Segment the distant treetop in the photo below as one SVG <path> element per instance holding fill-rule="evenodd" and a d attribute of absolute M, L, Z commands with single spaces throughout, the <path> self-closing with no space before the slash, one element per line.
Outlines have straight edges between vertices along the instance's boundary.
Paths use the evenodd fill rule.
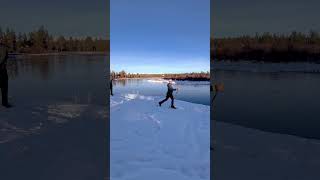
<path fill-rule="evenodd" d="M 104 39 L 100 38 L 93 38 L 89 36 L 84 38 L 68 37 L 61 36 L 55 37 L 48 32 L 49 31 L 42 26 L 34 31 L 27 33 L 16 33 L 13 29 L 7 28 L 4 31 L 0 26 L 0 38 L 3 44 L 7 46 L 10 52 L 15 53 L 36 53 L 59 52 L 82 52 L 86 51 L 95 52 L 109 52 L 109 40 Z"/>

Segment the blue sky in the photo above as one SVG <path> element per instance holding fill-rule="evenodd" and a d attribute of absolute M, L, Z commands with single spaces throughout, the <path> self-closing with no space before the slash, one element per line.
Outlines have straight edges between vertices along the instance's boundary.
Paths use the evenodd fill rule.
<path fill-rule="evenodd" d="M 9 27 L 14 29 L 18 32 L 29 32 L 43 25 L 49 30 L 49 32 L 55 35 L 74 36 L 79 37 L 90 36 L 106 38 L 109 28 L 109 22 L 108 9 L 109 5 L 108 0 L 1 0 L 0 13 L 0 25 L 2 28 Z"/>
<path fill-rule="evenodd" d="M 319 9 L 320 5 L 320 0 L 305 0 L 307 1 L 299 0 L 214 0 L 211 4 L 212 9 L 211 14 L 212 17 L 211 22 L 211 27 L 212 29 L 211 34 L 215 37 L 237 36 L 245 34 L 252 35 L 258 32 L 288 33 L 292 31 L 309 32 L 310 29 L 320 31 L 320 25 L 319 21 L 320 13 Z"/>
<path fill-rule="evenodd" d="M 119 71 L 124 70 L 131 73 L 177 73 L 207 71 L 210 69 L 209 53 L 210 19 L 210 0 L 130 0 L 110 0 L 110 27 L 111 55 L 111 70 Z"/>

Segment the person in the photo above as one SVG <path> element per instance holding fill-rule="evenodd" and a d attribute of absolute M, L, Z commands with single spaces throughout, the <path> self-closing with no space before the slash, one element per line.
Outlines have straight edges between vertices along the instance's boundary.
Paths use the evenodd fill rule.
<path fill-rule="evenodd" d="M 113 78 L 111 78 L 110 81 L 110 90 L 112 97 L 113 95 Z"/>
<path fill-rule="evenodd" d="M 8 54 L 6 46 L 0 41 L 0 86 L 2 97 L 2 105 L 8 108 L 12 107 L 8 102 L 8 78 L 7 69 L 6 65 L 7 65 Z"/>
<path fill-rule="evenodd" d="M 169 99 L 170 97 L 171 101 L 171 108 L 176 109 L 176 107 L 174 105 L 174 100 L 173 91 L 175 91 L 178 89 L 173 88 L 172 83 L 173 83 L 171 79 L 170 79 L 167 85 L 168 90 L 167 91 L 166 98 L 163 100 L 159 102 L 159 106 L 163 105 L 161 104 L 163 103 Z"/>

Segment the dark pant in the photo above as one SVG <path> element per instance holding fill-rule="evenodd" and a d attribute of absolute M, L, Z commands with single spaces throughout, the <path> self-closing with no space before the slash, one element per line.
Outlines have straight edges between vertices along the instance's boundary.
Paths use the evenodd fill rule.
<path fill-rule="evenodd" d="M 171 106 L 174 106 L 174 99 L 173 94 L 169 93 L 167 93 L 166 98 L 163 100 L 159 102 L 161 104 L 168 100 L 170 97 L 171 101 Z"/>
<path fill-rule="evenodd" d="M 8 77 L 7 70 L 5 69 L 1 69 L 0 72 L 0 86 L 2 97 L 2 105 L 7 105 L 8 103 Z"/>
<path fill-rule="evenodd" d="M 110 85 L 110 92 L 113 97 L 113 87 L 114 86 Z"/>

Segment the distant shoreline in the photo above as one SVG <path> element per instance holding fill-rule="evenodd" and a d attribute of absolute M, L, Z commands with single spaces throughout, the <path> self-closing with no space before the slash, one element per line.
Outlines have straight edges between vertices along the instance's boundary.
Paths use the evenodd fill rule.
<path fill-rule="evenodd" d="M 174 78 L 166 77 L 158 76 L 154 75 L 156 76 L 150 76 L 146 77 L 148 76 L 142 77 L 134 77 L 128 78 L 130 77 L 121 78 L 117 78 L 114 80 L 120 80 L 135 79 L 162 79 L 167 80 L 171 79 L 175 81 L 210 81 L 210 78 L 196 78 L 186 77 Z"/>
<path fill-rule="evenodd" d="M 285 34 L 267 33 L 257 34 L 253 36 L 246 35 L 235 37 L 211 38 L 210 43 L 211 47 L 210 51 L 211 55 L 211 61 L 216 61 L 227 60 L 236 62 L 237 61 L 244 61 L 260 62 L 269 63 L 267 62 L 275 63 L 298 62 L 307 62 L 320 63 L 320 33 L 312 30 L 308 33 L 298 32 L 294 31 L 289 34 Z"/>

